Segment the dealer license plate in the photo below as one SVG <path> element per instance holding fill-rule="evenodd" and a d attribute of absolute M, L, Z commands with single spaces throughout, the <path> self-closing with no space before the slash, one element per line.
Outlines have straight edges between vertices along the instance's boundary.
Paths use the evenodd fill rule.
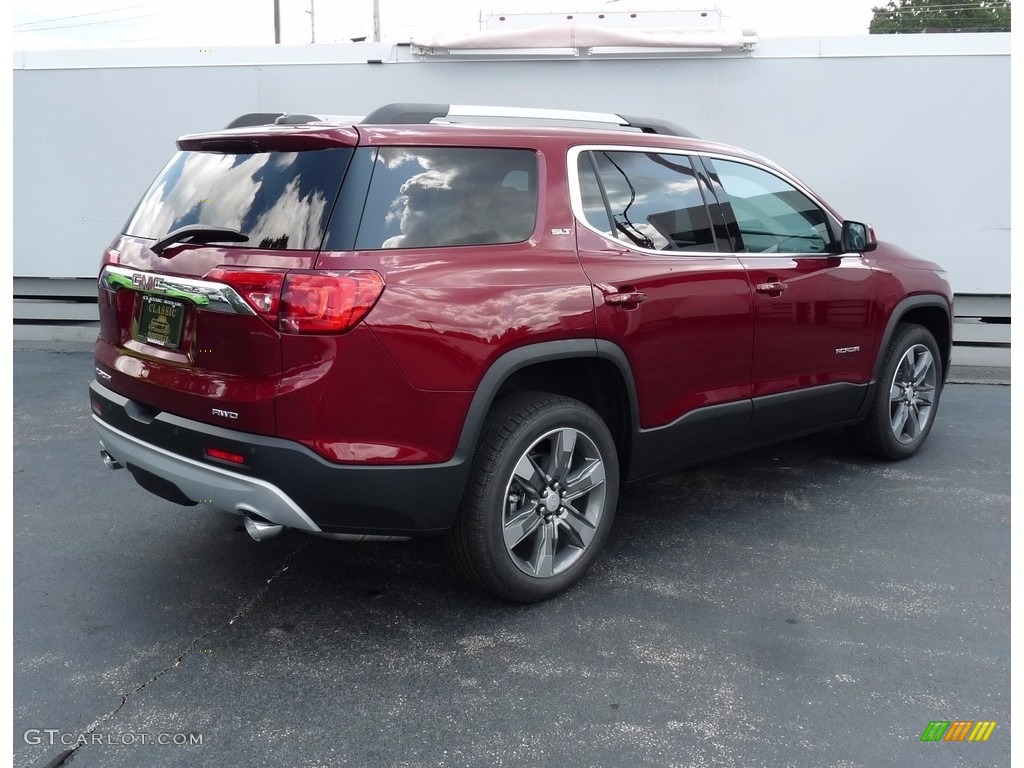
<path fill-rule="evenodd" d="M 181 302 L 157 296 L 143 295 L 141 309 L 136 336 L 137 340 L 169 348 L 177 348 L 180 344 L 186 306 Z"/>

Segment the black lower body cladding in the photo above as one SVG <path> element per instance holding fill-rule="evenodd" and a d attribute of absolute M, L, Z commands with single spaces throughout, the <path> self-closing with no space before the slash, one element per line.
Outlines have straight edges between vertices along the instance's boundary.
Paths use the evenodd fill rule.
<path fill-rule="evenodd" d="M 139 484 L 150 490 L 154 482 L 163 492 L 160 496 L 180 503 L 184 500 L 211 503 L 215 507 L 240 514 L 255 513 L 275 523 L 316 532 L 401 536 L 429 536 L 444 533 L 454 522 L 468 474 L 468 462 L 457 458 L 445 464 L 374 466 L 332 464 L 298 443 L 221 428 L 162 412 L 143 421 L 133 415 L 132 402 L 95 381 L 90 386 L 91 407 L 106 451 L 135 475 L 147 479 Z M 207 458 L 205 449 L 211 447 L 246 457 L 243 465 L 232 465 Z M 280 514 L 267 513 L 267 506 L 278 509 Z"/>

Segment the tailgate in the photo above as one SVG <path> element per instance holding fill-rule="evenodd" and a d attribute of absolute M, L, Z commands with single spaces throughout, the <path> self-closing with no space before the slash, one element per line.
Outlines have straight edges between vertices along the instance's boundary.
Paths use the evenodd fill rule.
<path fill-rule="evenodd" d="M 267 435 L 276 434 L 274 399 L 282 378 L 282 335 L 279 314 L 282 288 L 289 273 L 312 269 L 352 151 L 349 147 L 305 151 L 272 151 L 240 153 L 185 151 L 177 153 L 146 194 L 120 236 L 105 253 L 99 280 L 100 331 L 96 349 L 96 371 L 99 382 L 155 413 L 163 410 L 199 421 Z"/>

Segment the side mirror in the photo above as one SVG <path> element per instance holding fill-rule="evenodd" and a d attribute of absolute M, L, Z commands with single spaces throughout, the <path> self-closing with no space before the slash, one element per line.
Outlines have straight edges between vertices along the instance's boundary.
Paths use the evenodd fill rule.
<path fill-rule="evenodd" d="M 861 253 L 873 251 L 877 248 L 878 243 L 873 229 L 864 223 L 852 221 L 844 221 L 841 233 L 841 244 L 843 253 Z"/>

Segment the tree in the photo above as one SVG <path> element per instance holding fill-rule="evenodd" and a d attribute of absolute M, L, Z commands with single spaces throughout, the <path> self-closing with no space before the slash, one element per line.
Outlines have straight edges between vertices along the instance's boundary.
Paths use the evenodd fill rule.
<path fill-rule="evenodd" d="M 889 34 L 935 32 L 1009 32 L 1011 25 L 1011 0 L 890 0 L 885 6 L 872 8 L 873 16 L 869 29 L 870 34 Z"/>

